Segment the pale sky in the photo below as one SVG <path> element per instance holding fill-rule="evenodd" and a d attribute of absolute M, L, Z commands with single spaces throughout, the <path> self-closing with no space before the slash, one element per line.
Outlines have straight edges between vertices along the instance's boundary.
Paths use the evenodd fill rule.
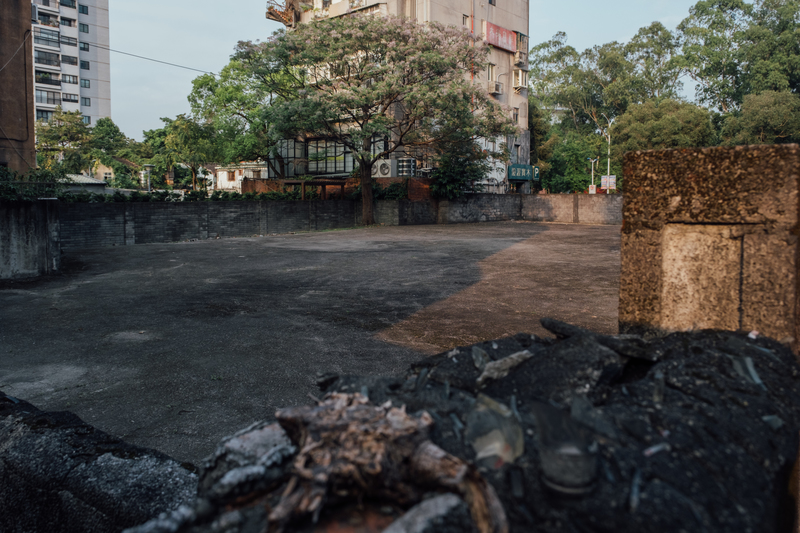
<path fill-rule="evenodd" d="M 216 73 L 227 63 L 236 43 L 241 40 L 264 40 L 281 26 L 265 18 L 266 0 L 110 0 L 110 45 L 112 49 Z M 641 28 L 656 20 L 673 30 L 697 0 L 607 0 L 603 2 L 584 0 L 530 0 L 530 46 L 547 40 L 560 30 L 568 34 L 568 43 L 579 50 L 612 41 L 626 42 Z M 173 117 L 190 111 L 187 99 L 192 81 L 199 73 L 111 52 L 112 118 L 127 136 L 142 141 L 142 131 L 161 127 L 160 117 Z"/>

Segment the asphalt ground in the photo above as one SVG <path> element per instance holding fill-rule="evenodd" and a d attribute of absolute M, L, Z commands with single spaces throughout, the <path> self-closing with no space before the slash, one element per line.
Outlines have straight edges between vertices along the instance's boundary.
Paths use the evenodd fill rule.
<path fill-rule="evenodd" d="M 319 372 L 368 375 L 401 372 L 410 363 L 432 353 L 522 331 L 548 336 L 537 321 L 546 315 L 610 334 L 617 331 L 620 227 L 512 222 L 454 225 L 383 227 L 285 235 L 87 249 L 66 253 L 62 275 L 26 282 L 6 282 L 0 285 L 0 391 L 24 399 L 44 410 L 70 410 L 94 426 L 131 443 L 154 448 L 181 460 L 196 463 L 213 451 L 220 439 L 256 421 L 270 418 L 278 407 L 308 403 L 310 394 L 318 394 L 314 381 Z"/>

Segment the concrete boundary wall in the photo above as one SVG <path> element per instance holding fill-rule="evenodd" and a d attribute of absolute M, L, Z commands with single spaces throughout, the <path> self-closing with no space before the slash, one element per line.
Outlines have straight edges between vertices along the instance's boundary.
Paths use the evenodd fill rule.
<path fill-rule="evenodd" d="M 354 227 L 361 224 L 361 202 L 346 200 L 323 201 L 247 201 L 159 203 L 64 203 L 59 206 L 62 248 L 66 249 L 180 241 L 221 237 L 236 237 Z M 375 216 L 377 224 L 398 225 L 446 224 L 522 220 L 550 222 L 621 225 L 622 195 L 505 195 L 477 194 L 457 201 L 378 200 L 375 206 Z"/>
<path fill-rule="evenodd" d="M 59 239 L 59 224 L 57 203 L 53 201 L 38 201 L 34 202 L 0 202 L 0 279 L 16 279 L 29 278 L 54 272 L 60 268 L 61 254 Z"/>

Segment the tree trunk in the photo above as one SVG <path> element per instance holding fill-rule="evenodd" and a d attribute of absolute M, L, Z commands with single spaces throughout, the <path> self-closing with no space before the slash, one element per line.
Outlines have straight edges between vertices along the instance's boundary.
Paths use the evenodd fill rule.
<path fill-rule="evenodd" d="M 190 168 L 192 175 L 192 190 L 195 191 L 197 190 L 196 181 L 196 172 L 194 167 L 190 167 Z"/>
<path fill-rule="evenodd" d="M 367 225 L 371 225 L 375 224 L 374 215 L 374 205 L 372 183 L 372 163 L 368 164 L 360 163 L 360 182 L 362 193 L 362 224 Z"/>

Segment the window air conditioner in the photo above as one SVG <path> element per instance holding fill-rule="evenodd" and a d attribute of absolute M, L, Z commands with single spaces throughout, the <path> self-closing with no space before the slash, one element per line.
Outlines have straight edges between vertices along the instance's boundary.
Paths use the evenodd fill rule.
<path fill-rule="evenodd" d="M 391 177 L 392 173 L 392 161 L 385 159 L 379 159 L 374 162 L 372 168 L 372 178 L 386 178 Z"/>
<path fill-rule="evenodd" d="M 499 95 L 503 94 L 503 86 L 502 82 L 494 81 L 488 81 L 488 92 L 491 94 L 495 94 Z"/>
<path fill-rule="evenodd" d="M 516 66 L 527 67 L 528 61 L 528 55 L 526 51 L 522 50 L 517 50 L 514 55 L 514 62 Z"/>

